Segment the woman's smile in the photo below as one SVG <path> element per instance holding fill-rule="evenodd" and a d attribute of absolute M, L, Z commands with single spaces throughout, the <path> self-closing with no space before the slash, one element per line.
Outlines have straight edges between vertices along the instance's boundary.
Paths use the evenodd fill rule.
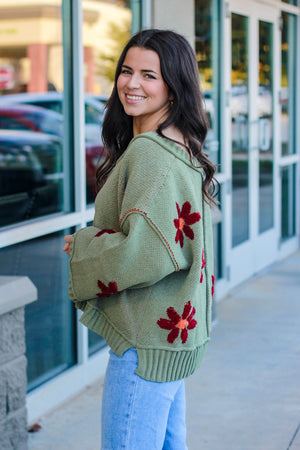
<path fill-rule="evenodd" d="M 133 94 L 125 94 L 125 98 L 127 102 L 127 103 L 131 104 L 140 103 L 140 102 L 145 100 L 147 98 L 144 96 Z"/>

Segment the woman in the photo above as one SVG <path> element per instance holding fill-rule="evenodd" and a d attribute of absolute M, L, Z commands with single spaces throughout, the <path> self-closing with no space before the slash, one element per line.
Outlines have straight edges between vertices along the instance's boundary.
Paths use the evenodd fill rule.
<path fill-rule="evenodd" d="M 116 71 L 115 83 L 108 105 L 103 127 L 103 140 L 108 152 L 106 160 L 97 172 L 99 191 L 95 203 L 94 226 L 85 228 L 66 238 L 65 250 L 70 256 L 70 297 L 83 312 L 80 321 L 105 338 L 111 349 L 104 387 L 102 411 L 102 449 L 186 449 L 184 378 L 193 373 L 202 361 L 209 338 L 212 300 L 214 289 L 212 238 L 210 207 L 212 200 L 212 182 L 215 168 L 203 152 L 203 144 L 208 128 L 198 81 L 199 76 L 194 52 L 184 37 L 170 31 L 144 30 L 132 37 L 121 54 Z"/>

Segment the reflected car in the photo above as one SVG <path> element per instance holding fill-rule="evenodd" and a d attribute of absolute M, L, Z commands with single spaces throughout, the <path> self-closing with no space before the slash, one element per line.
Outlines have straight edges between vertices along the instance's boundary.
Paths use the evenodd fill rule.
<path fill-rule="evenodd" d="M 106 152 L 103 146 L 100 146 L 97 144 L 89 142 L 86 142 L 85 146 L 86 152 L 86 186 L 87 184 L 86 199 L 87 203 L 93 202 L 95 198 L 97 193 L 96 180 L 96 171 L 99 166 L 104 160 L 106 156 Z"/>
<path fill-rule="evenodd" d="M 19 130 L 39 132 L 62 137 L 62 116 L 59 114 L 52 111 L 48 111 L 43 108 L 31 105 L 0 104 L 0 129 L 13 130 Z"/>
<path fill-rule="evenodd" d="M 28 132 L 13 132 L 0 130 L 0 196 L 6 195 L 10 195 L 33 189 L 44 184 L 44 180 L 43 167 L 34 151 L 32 147 L 32 141 L 36 142 L 36 133 Z"/>
<path fill-rule="evenodd" d="M 90 98 L 99 102 L 105 107 L 109 97 L 105 95 L 90 94 L 86 94 L 86 98 Z"/>
<path fill-rule="evenodd" d="M 242 85 L 233 85 L 231 89 L 230 107 L 231 111 L 231 115 L 233 119 L 241 117 L 241 116 L 246 117 L 248 116 L 248 105 L 249 99 L 248 86 L 244 84 Z"/>
<path fill-rule="evenodd" d="M 41 107 L 53 111 L 62 115 L 63 113 L 63 96 L 62 92 L 52 92 L 36 93 L 28 93 L 5 95 L 0 98 L 0 104 L 26 104 Z M 102 145 L 101 136 L 102 125 L 104 116 L 105 103 L 100 100 L 101 95 L 97 101 L 91 94 L 85 94 L 85 140 L 89 142 L 95 142 Z"/>
<path fill-rule="evenodd" d="M 271 117 L 273 114 L 273 98 L 272 87 L 270 86 L 259 85 L 257 104 L 257 108 L 258 116 L 261 117 Z"/>
<path fill-rule="evenodd" d="M 26 220 L 43 215 L 61 211 L 63 174 L 62 167 L 62 153 L 61 140 L 56 136 L 32 131 L 10 130 L 0 130 L 0 226 L 6 225 Z"/>
<path fill-rule="evenodd" d="M 48 194 L 46 195 L 45 200 L 49 204 L 37 207 L 34 203 L 32 210 L 25 215 L 21 213 L 17 221 L 24 220 L 44 214 L 56 212 L 61 210 L 61 198 L 63 190 L 63 181 L 64 177 L 63 168 L 63 149 L 61 137 L 34 131 L 22 130 L 0 130 L 0 167 L 1 181 L 0 196 L 11 196 L 15 194 L 21 194 L 25 202 L 23 206 L 19 208 L 20 210 L 26 209 L 25 205 L 34 190 L 43 186 L 45 191 L 47 186 L 52 185 L 52 200 L 47 200 Z M 87 203 L 92 203 L 97 193 L 96 184 L 96 170 L 100 163 L 104 160 L 106 153 L 102 145 L 90 142 L 85 142 L 86 162 L 86 197 Z M 1 213 L 4 217 L 3 202 L 0 201 Z"/>

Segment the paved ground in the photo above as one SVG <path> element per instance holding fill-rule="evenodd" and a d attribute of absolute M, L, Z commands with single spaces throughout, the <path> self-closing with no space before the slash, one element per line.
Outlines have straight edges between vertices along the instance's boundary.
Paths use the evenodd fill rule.
<path fill-rule="evenodd" d="M 211 341 L 202 368 L 186 381 L 187 399 L 187 408 L 188 446 L 190 450 L 300 450 L 300 251 L 288 258 L 274 265 L 261 274 L 241 286 L 217 304 L 217 322 L 214 327 Z M 46 417 L 41 423 L 42 428 L 38 433 L 29 433 L 29 450 L 100 450 L 100 408 L 102 385 L 103 380 L 99 380 L 74 399 Z"/>

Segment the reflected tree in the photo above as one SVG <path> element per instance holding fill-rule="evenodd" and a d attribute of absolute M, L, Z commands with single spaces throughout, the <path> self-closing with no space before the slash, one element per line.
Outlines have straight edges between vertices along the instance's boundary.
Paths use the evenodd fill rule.
<path fill-rule="evenodd" d="M 123 21 L 122 25 L 115 22 L 110 22 L 108 25 L 108 30 L 107 35 L 111 42 L 111 46 L 104 51 L 99 53 L 99 63 L 97 66 L 97 71 L 99 75 L 103 76 L 113 83 L 118 59 L 123 48 L 130 37 L 130 29 L 131 23 L 129 19 Z"/>

